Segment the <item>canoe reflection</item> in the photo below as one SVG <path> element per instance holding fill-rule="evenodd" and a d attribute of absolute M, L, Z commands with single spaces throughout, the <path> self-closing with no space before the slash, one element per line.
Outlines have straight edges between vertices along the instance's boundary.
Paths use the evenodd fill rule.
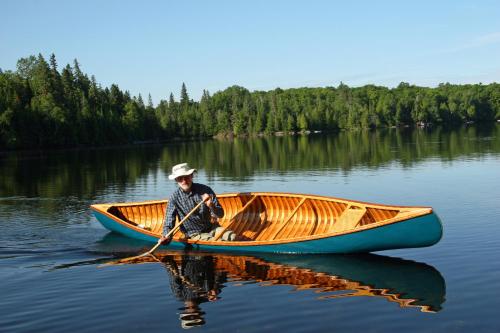
<path fill-rule="evenodd" d="M 295 291 L 314 289 L 319 294 L 318 299 L 331 299 L 347 297 L 379 297 L 398 304 L 402 308 L 417 308 L 424 312 L 435 312 L 440 311 L 445 300 L 445 281 L 439 272 L 433 267 L 423 263 L 372 254 L 352 255 L 320 255 L 300 256 L 280 255 L 246 256 L 219 254 L 172 252 L 162 252 L 152 257 L 141 258 L 140 263 L 156 261 L 162 263 L 168 273 L 173 294 L 184 303 L 180 317 L 182 326 L 186 328 L 190 326 L 203 325 L 205 321 L 200 307 L 201 303 L 218 300 L 224 284 L 230 281 L 244 281 L 259 282 L 262 286 L 283 285 L 293 286 Z"/>

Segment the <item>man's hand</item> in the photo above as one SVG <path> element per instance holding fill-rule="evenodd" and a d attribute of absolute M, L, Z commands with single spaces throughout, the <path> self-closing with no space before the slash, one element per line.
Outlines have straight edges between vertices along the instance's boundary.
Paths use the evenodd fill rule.
<path fill-rule="evenodd" d="M 163 245 L 167 245 L 171 242 L 172 238 L 170 237 L 168 237 L 168 238 L 162 235 L 158 241 L 158 243 L 162 244 Z"/>
<path fill-rule="evenodd" d="M 213 204 L 211 195 L 210 195 L 206 193 L 202 195 L 202 200 L 207 206 L 207 207 L 211 208 L 212 204 Z"/>

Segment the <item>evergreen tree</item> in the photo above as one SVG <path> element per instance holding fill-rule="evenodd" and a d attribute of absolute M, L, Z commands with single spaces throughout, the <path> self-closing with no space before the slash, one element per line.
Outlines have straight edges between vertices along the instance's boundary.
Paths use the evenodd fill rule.
<path fill-rule="evenodd" d="M 185 83 L 182 83 L 180 98 L 180 103 L 182 108 L 184 109 L 188 107 L 189 105 L 189 97 L 187 91 L 187 89 Z"/>

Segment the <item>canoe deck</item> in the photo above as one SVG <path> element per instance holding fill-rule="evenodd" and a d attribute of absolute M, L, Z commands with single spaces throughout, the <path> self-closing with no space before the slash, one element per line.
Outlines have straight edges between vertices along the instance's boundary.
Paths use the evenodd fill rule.
<path fill-rule="evenodd" d="M 281 193 L 238 193 L 218 195 L 218 199 L 225 212 L 224 217 L 217 222 L 223 227 L 233 231 L 237 234 L 237 241 L 232 243 L 252 243 L 261 245 L 316 239 L 346 234 L 370 229 L 403 221 L 432 213 L 432 207 L 389 206 L 321 196 Z M 146 202 L 119 204 L 99 204 L 91 206 L 94 210 L 105 214 L 128 227 L 157 238 L 161 234 L 167 201 L 151 201 Z M 195 241 L 183 239 L 183 232 L 177 232 L 173 239 L 190 243 Z M 216 234 L 216 239 L 209 241 L 196 241 L 196 243 L 216 244 L 223 242 Z"/>

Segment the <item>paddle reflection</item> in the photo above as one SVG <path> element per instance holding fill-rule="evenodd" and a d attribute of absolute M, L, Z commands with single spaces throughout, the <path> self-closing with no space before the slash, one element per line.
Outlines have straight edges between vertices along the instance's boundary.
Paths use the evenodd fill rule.
<path fill-rule="evenodd" d="M 440 311 L 445 300 L 445 281 L 439 272 L 433 267 L 423 263 L 371 254 L 349 255 L 305 255 L 301 256 L 277 255 L 248 256 L 236 255 L 174 252 L 170 251 L 157 254 L 153 257 L 146 257 L 133 263 L 160 262 L 167 270 L 173 295 L 185 303 L 179 318 L 183 328 L 205 324 L 204 313 L 200 305 L 205 302 L 218 301 L 223 288 L 228 282 L 241 281 L 259 282 L 262 286 L 285 285 L 293 286 L 293 291 L 297 291 L 315 289 L 320 300 L 350 297 L 379 297 L 398 304 L 402 308 L 417 308 L 424 312 L 435 312 Z"/>

